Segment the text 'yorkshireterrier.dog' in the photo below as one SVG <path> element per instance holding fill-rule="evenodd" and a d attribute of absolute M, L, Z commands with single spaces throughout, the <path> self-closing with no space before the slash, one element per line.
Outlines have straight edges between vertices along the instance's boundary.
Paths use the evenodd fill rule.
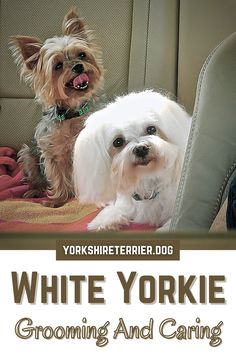
<path fill-rule="evenodd" d="M 52 206 L 60 206 L 74 195 L 71 176 L 72 170 L 72 155 L 75 139 L 83 127 L 84 120 L 88 115 L 89 111 L 94 110 L 101 94 L 102 94 L 104 74 L 100 50 L 94 42 L 92 33 L 79 17 L 74 8 L 68 12 L 63 21 L 62 28 L 63 36 L 50 38 L 43 42 L 37 38 L 25 36 L 11 36 L 11 47 L 16 63 L 21 67 L 21 77 L 34 89 L 37 100 L 41 103 L 43 112 L 42 118 L 36 128 L 34 138 L 29 146 L 24 145 L 19 154 L 19 160 L 23 167 L 26 182 L 30 185 L 31 189 L 27 192 L 26 197 L 41 196 L 43 191 L 47 191 L 51 201 L 46 204 Z"/>

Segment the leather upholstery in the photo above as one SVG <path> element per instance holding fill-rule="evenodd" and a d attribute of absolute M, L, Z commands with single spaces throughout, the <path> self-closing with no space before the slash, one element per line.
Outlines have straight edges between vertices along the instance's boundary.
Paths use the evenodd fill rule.
<path fill-rule="evenodd" d="M 225 192 L 229 181 L 236 169 L 236 93 L 236 31 L 220 44 L 208 57 L 201 71 L 198 83 L 192 126 L 179 188 L 171 228 L 175 230 L 186 230 L 209 229 L 226 195 Z"/>

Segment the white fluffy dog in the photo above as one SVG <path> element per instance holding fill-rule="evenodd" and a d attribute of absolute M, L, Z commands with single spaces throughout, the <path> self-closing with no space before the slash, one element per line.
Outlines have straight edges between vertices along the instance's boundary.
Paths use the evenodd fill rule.
<path fill-rule="evenodd" d="M 85 123 L 85 127 L 76 140 L 74 152 L 74 167 L 73 176 L 76 193 L 82 203 L 94 203 L 107 205 L 88 226 L 88 230 L 119 230 L 122 226 L 133 222 L 154 225 L 159 228 L 169 224 L 173 209 L 191 122 L 190 117 L 177 103 L 158 93 L 149 90 L 137 93 L 133 93 L 117 98 L 115 102 L 110 104 L 105 108 L 92 114 Z"/>

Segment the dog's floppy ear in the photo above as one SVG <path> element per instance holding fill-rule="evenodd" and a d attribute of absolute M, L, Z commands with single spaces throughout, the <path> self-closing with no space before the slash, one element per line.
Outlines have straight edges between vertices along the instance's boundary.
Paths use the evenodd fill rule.
<path fill-rule="evenodd" d="M 167 138 L 169 142 L 173 143 L 181 148 L 185 148 L 186 146 L 190 128 L 191 123 L 191 119 L 187 112 L 177 103 L 167 98 L 165 98 L 166 101 L 163 109 L 157 116 L 159 126 Z"/>
<path fill-rule="evenodd" d="M 81 20 L 76 12 L 76 9 L 73 7 L 65 16 L 62 25 L 62 33 L 65 35 L 77 35 L 81 37 L 86 37 L 86 30 L 84 22 Z"/>
<path fill-rule="evenodd" d="M 17 64 L 24 65 L 25 63 L 26 68 L 30 71 L 34 69 L 37 64 L 39 57 L 39 53 L 42 46 L 41 42 L 38 38 L 26 36 L 12 36 L 10 39 L 10 43 L 11 47 L 10 48 L 12 51 L 14 57 Z"/>
<path fill-rule="evenodd" d="M 116 195 L 116 192 L 114 182 L 111 177 L 111 159 L 105 147 L 103 135 L 96 133 L 94 129 L 92 132 L 85 128 L 79 135 L 75 143 L 73 161 L 73 182 L 76 195 L 82 203 L 103 203 L 108 202 L 114 199 Z"/>

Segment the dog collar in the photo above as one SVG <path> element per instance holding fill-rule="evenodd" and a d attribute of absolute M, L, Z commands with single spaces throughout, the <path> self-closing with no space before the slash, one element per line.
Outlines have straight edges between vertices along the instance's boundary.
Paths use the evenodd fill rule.
<path fill-rule="evenodd" d="M 138 193 L 134 193 L 132 196 L 132 198 L 136 201 L 151 200 L 155 199 L 160 193 L 157 191 L 156 193 L 155 191 L 151 193 L 150 196 L 147 196 L 141 197 Z"/>
<path fill-rule="evenodd" d="M 57 115 L 56 120 L 60 121 L 61 122 L 65 120 L 66 120 L 77 117 L 81 117 L 89 113 L 91 108 L 89 102 L 86 102 L 81 106 L 77 110 L 67 109 L 66 108 L 57 106 Z"/>

